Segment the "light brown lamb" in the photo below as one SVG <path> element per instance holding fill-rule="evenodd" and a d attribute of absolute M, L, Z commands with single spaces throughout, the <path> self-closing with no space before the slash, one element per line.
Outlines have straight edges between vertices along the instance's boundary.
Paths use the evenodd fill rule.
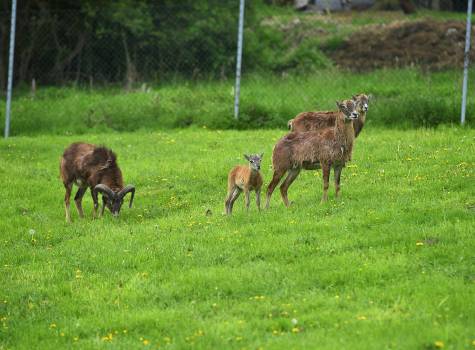
<path fill-rule="evenodd" d="M 322 168 L 323 178 L 323 194 L 322 201 L 326 201 L 328 197 L 329 178 L 331 166 L 334 168 L 335 178 L 336 196 L 338 196 L 340 188 L 340 178 L 342 169 L 351 156 L 355 134 L 352 121 L 358 118 L 355 100 L 345 100 L 337 103 L 339 110 L 333 127 L 329 127 L 314 131 L 298 132 L 291 132 L 279 140 L 274 148 L 272 158 L 274 173 L 267 190 L 266 208 L 268 208 L 273 191 L 284 175 L 289 173 L 280 187 L 281 194 L 285 205 L 289 206 L 287 194 L 288 188 L 297 177 L 302 169 L 315 169 Z"/>
<path fill-rule="evenodd" d="M 335 121 L 340 111 L 322 111 L 320 112 L 302 112 L 288 122 L 288 128 L 292 131 L 296 132 L 315 131 L 323 128 L 330 127 L 335 125 Z M 352 97 L 353 101 L 355 101 L 357 105 L 357 109 L 359 117 L 353 121 L 353 125 L 355 133 L 355 137 L 357 137 L 361 131 L 365 123 L 366 118 L 366 114 L 368 110 L 368 103 L 369 99 L 367 95 L 363 94 L 359 94 Z"/>
<path fill-rule="evenodd" d="M 256 203 L 259 210 L 260 210 L 260 195 L 263 182 L 262 176 L 259 172 L 263 154 L 258 155 L 244 155 L 245 159 L 249 161 L 249 166 L 237 165 L 228 173 L 228 192 L 225 203 L 226 214 L 231 215 L 234 203 L 242 191 L 244 191 L 246 199 L 246 207 L 249 211 L 250 201 L 250 191 L 254 190 L 256 193 Z"/>

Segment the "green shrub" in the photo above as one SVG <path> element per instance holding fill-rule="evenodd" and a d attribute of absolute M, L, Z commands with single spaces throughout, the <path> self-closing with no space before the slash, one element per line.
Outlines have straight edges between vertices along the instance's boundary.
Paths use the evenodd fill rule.
<path fill-rule="evenodd" d="M 416 70 L 383 70 L 364 74 L 344 73 L 332 68 L 324 71 L 320 70 L 306 76 L 300 74 L 274 75 L 244 75 L 241 88 L 240 119 L 233 118 L 234 100 L 234 81 L 207 81 L 154 87 L 151 92 L 136 92 L 128 93 L 115 89 L 90 91 L 70 88 L 64 89 L 40 89 L 33 100 L 28 94 L 18 96 L 13 100 L 11 129 L 12 135 L 57 134 L 81 134 L 94 130 L 99 132 L 181 128 L 194 125 L 214 129 L 240 129 L 277 128 L 286 129 L 287 121 L 299 112 L 313 110 L 335 110 L 335 100 L 351 97 L 355 93 L 365 92 L 374 95 L 368 115 L 368 125 L 377 125 L 394 128 L 428 127 L 459 122 L 461 77 L 454 81 L 454 72 L 422 73 Z M 475 114 L 474 101 L 470 99 L 467 111 L 467 124 L 474 125 Z M 470 70 L 470 80 L 475 80 L 475 70 Z M 1 101 L 0 108 L 4 112 L 4 102 Z"/>

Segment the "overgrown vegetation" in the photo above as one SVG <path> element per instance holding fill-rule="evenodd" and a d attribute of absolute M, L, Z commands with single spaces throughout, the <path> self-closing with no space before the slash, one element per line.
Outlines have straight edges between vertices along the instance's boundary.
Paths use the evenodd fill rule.
<path fill-rule="evenodd" d="M 233 118 L 233 91 L 234 81 L 214 81 L 194 83 L 187 82 L 152 87 L 150 91 L 127 93 L 120 89 L 107 89 L 103 90 L 40 88 L 33 99 L 28 93 L 13 100 L 12 135 L 63 134 L 82 134 L 92 131 L 124 131 L 177 128 L 193 125 L 215 129 L 285 128 L 288 120 L 301 111 L 335 109 L 335 100 L 349 97 L 362 91 L 373 95 L 368 116 L 368 125 L 403 128 L 459 123 L 461 76 L 459 72 L 451 71 L 426 74 L 410 70 L 384 70 L 363 74 L 344 73 L 332 70 L 307 76 L 291 75 L 285 77 L 248 75 L 243 78 L 241 94 L 241 113 L 239 121 Z M 469 125 L 474 125 L 475 113 L 474 101 L 469 99 L 467 121 Z M 470 74 L 470 81 L 475 80 L 475 69 Z M 0 111 L 4 112 L 4 100 L 0 104 Z"/>
<path fill-rule="evenodd" d="M 82 135 L 80 140 L 106 144 L 116 151 L 126 181 L 136 184 L 137 192 L 133 209 L 124 208 L 116 221 L 109 213 L 101 220 L 91 220 L 92 200 L 88 194 L 84 201 L 86 218 L 81 221 L 73 210 L 73 224 L 65 225 L 63 203 L 64 189 L 58 177 L 59 158 L 64 148 L 79 136 L 17 137 L 0 141 L 0 181 L 2 185 L 0 211 L 0 348 L 83 349 L 131 348 L 264 349 L 314 348 L 325 349 L 467 349 L 473 347 L 475 320 L 474 222 L 475 133 L 470 129 L 450 128 L 402 131 L 377 129 L 368 125 L 356 142 L 353 160 L 343 172 L 341 200 L 335 202 L 332 184 L 329 203 L 321 205 L 321 172 L 304 171 L 288 193 L 295 204 L 286 210 L 276 192 L 269 210 L 258 213 L 254 205 L 246 215 L 242 198 L 236 203 L 233 217 L 223 217 L 227 170 L 243 161 L 242 152 L 264 152 L 263 175 L 267 185 L 271 176 L 270 157 L 275 140 L 285 133 L 281 130 L 235 131 L 186 130 L 158 132 Z"/>

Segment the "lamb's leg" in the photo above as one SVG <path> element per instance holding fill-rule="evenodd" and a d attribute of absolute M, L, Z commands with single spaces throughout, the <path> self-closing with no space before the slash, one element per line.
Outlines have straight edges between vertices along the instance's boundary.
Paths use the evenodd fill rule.
<path fill-rule="evenodd" d="M 227 215 L 231 214 L 231 208 L 230 210 L 231 200 L 234 192 L 234 188 L 230 187 L 228 190 L 228 193 L 225 202 L 225 210 Z"/>
<path fill-rule="evenodd" d="M 330 164 L 329 164 L 325 162 L 321 162 L 322 171 L 323 177 L 323 193 L 322 202 L 324 202 L 328 200 L 328 192 L 329 184 L 330 168 L 331 170 Z"/>
<path fill-rule="evenodd" d="M 71 222 L 70 207 L 70 199 L 72 188 L 72 183 L 68 184 L 64 183 L 65 188 L 66 190 L 64 200 L 65 208 L 65 212 L 66 220 L 69 224 Z"/>
<path fill-rule="evenodd" d="M 236 187 L 233 191 L 229 204 L 229 216 L 230 214 L 231 216 L 234 203 L 239 196 L 241 192 L 241 190 L 240 189 Z"/>
<path fill-rule="evenodd" d="M 77 192 L 74 199 L 77 209 L 78 213 L 81 218 L 85 217 L 84 216 L 82 205 L 82 199 L 87 189 L 87 187 L 80 187 Z"/>
<path fill-rule="evenodd" d="M 256 190 L 256 204 L 259 211 L 261 210 L 260 204 L 260 200 L 261 190 L 260 188 Z"/>
<path fill-rule="evenodd" d="M 250 202 L 250 193 L 249 188 L 244 188 L 246 207 L 246 211 L 249 212 Z"/>
<path fill-rule="evenodd" d="M 339 165 L 334 167 L 334 171 L 335 187 L 335 197 L 338 198 L 340 189 L 340 179 L 343 166 Z"/>
<path fill-rule="evenodd" d="M 283 201 L 286 207 L 289 207 L 289 203 L 287 193 L 288 189 L 293 182 L 298 176 L 301 170 L 302 169 L 291 169 L 288 173 L 288 174 L 286 178 L 280 187 L 280 190 Z"/>
<path fill-rule="evenodd" d="M 275 171 L 273 175 L 272 181 L 269 184 L 267 189 L 266 202 L 266 209 L 268 209 L 270 204 L 270 200 L 273 192 L 278 184 L 285 173 L 285 171 Z"/>

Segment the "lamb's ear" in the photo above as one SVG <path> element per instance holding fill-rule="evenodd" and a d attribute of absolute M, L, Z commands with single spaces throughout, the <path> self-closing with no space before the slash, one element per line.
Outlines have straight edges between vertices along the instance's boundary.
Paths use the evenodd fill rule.
<path fill-rule="evenodd" d="M 244 154 L 244 158 L 249 161 L 250 161 L 250 157 L 248 155 Z"/>
<path fill-rule="evenodd" d="M 261 153 L 260 156 L 261 160 L 263 157 L 264 153 Z"/>
<path fill-rule="evenodd" d="M 375 99 L 374 98 L 373 94 L 369 94 L 368 97 L 368 101 Z"/>
<path fill-rule="evenodd" d="M 357 101 L 358 99 L 357 95 L 353 95 L 352 98 L 353 101 Z"/>
<path fill-rule="evenodd" d="M 339 109 L 341 105 L 340 101 L 336 101 L 336 104 Z"/>

